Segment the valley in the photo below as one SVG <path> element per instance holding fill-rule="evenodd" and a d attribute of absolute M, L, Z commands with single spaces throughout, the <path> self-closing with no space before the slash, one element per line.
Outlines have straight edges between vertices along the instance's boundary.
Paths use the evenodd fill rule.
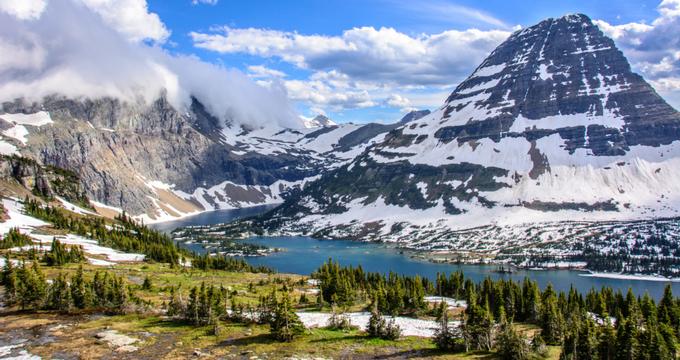
<path fill-rule="evenodd" d="M 0 247 L 0 359 L 440 359 L 559 360 L 678 359 L 680 352 L 680 167 L 679 58 L 680 1 L 665 0 L 654 4 L 532 4 L 510 0 L 501 11 L 498 4 L 458 4 L 455 0 L 373 4 L 271 2 L 267 4 L 213 0 L 158 2 L 147 0 L 0 0 Z"/>

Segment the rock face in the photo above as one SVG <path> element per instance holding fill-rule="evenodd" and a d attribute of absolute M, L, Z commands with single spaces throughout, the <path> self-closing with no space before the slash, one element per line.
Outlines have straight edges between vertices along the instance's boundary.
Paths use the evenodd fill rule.
<path fill-rule="evenodd" d="M 384 138 L 352 161 L 308 185 L 301 194 L 256 222 L 264 228 L 313 232 L 320 236 L 400 241 L 407 245 L 427 242 L 431 246 L 494 250 L 511 244 L 503 241 L 494 242 L 499 227 L 545 222 L 645 219 L 666 216 L 680 216 L 680 184 L 672 179 L 680 175 L 680 114 L 663 100 L 643 78 L 632 72 L 624 54 L 583 14 L 547 20 L 515 33 L 489 55 L 473 73 L 455 89 L 442 107 L 428 115 L 390 131 Z M 456 232 L 477 227 L 490 227 L 482 237 L 495 244 L 487 248 L 478 242 L 459 242 Z"/>
<path fill-rule="evenodd" d="M 58 196 L 70 202 L 77 204 L 88 205 L 89 201 L 84 190 L 81 185 L 78 176 L 73 172 L 51 166 L 42 166 L 36 162 L 30 159 L 14 156 L 0 156 L 0 180 L 14 182 L 35 195 L 41 196 L 48 199 Z M 4 194 L 17 196 L 19 194 Z"/>
<path fill-rule="evenodd" d="M 55 96 L 38 103 L 26 103 L 20 100 L 4 103 L 0 112 L 0 153 L 24 155 L 41 163 L 72 170 L 79 175 L 90 198 L 104 204 L 126 210 L 129 214 L 141 215 L 145 221 L 168 219 L 190 213 L 206 210 L 241 207 L 282 202 L 285 195 L 328 168 L 336 166 L 348 160 L 371 142 L 371 138 L 391 130 L 385 127 L 369 133 L 360 132 L 363 125 L 344 124 L 336 125 L 328 119 L 316 119 L 320 126 L 314 128 L 286 129 L 274 126 L 257 128 L 220 122 L 195 100 L 189 110 L 176 110 L 162 97 L 151 104 L 132 104 L 109 98 L 90 100 L 76 100 Z"/>
<path fill-rule="evenodd" d="M 77 101 L 52 97 L 39 105 L 19 102 L 4 104 L 4 111 L 10 113 L 31 113 L 39 109 L 48 112 L 55 123 L 50 126 L 42 126 L 32 130 L 27 144 L 20 152 L 43 163 L 77 171 L 92 198 L 110 205 L 123 208 L 134 214 L 156 210 L 153 198 L 159 197 L 153 181 L 175 185 L 176 190 L 192 192 L 198 187 L 218 184 L 228 180 L 238 184 L 267 186 L 279 180 L 296 181 L 318 173 L 313 161 L 305 161 L 305 157 L 288 155 L 268 156 L 255 153 L 237 155 L 235 146 L 219 142 L 220 130 L 217 120 L 205 112 L 200 104 L 195 103 L 190 113 L 183 114 L 174 109 L 162 98 L 150 105 L 132 105 L 109 99 Z M 197 210 L 200 204 L 194 204 Z"/>
<path fill-rule="evenodd" d="M 503 137 L 523 137 L 529 140 L 536 140 L 557 134 L 565 141 L 565 149 L 572 153 L 578 148 L 589 149 L 593 155 L 624 155 L 631 146 L 640 145 L 658 146 L 680 139 L 680 115 L 670 106 L 638 75 L 632 72 L 629 64 L 620 50 L 584 15 L 571 15 L 558 19 L 549 19 L 517 33 L 493 51 L 468 79 L 461 83 L 448 99 L 443 118 L 455 122 L 441 127 L 434 135 L 440 140 L 462 142 L 490 138 L 497 142 Z"/>

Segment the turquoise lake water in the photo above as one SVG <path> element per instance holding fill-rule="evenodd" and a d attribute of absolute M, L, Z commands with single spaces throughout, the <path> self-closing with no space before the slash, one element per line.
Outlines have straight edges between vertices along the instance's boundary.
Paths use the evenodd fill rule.
<path fill-rule="evenodd" d="M 620 289 L 625 293 L 630 286 L 636 294 L 642 294 L 646 291 L 655 298 L 660 298 L 667 283 L 663 281 L 627 280 L 589 277 L 581 276 L 584 272 L 565 270 L 546 270 L 540 271 L 520 270 L 510 274 L 502 274 L 495 272 L 497 265 L 463 265 L 434 263 L 409 257 L 398 250 L 382 244 L 343 240 L 320 240 L 304 236 L 287 236 L 285 237 L 253 237 L 243 241 L 284 249 L 285 250 L 265 257 L 250 257 L 245 260 L 254 265 L 264 265 L 283 273 L 309 274 L 317 268 L 330 257 L 344 265 L 360 265 L 367 271 L 387 273 L 391 271 L 407 275 L 418 275 L 434 279 L 438 271 L 446 273 L 461 270 L 469 278 L 475 281 L 481 281 L 487 276 L 494 278 L 504 277 L 519 280 L 528 277 L 538 282 L 542 288 L 551 282 L 556 289 L 567 291 L 572 286 L 584 293 L 593 287 L 609 286 L 615 289 Z M 178 227 L 192 225 L 208 225 L 226 222 L 246 216 L 256 215 L 272 207 L 257 207 L 255 208 L 209 212 L 176 221 L 151 225 L 156 229 L 169 232 Z M 680 294 L 680 283 L 674 282 L 672 286 L 675 294 Z M 194 244 L 188 247 L 195 251 L 201 252 L 201 246 Z"/>

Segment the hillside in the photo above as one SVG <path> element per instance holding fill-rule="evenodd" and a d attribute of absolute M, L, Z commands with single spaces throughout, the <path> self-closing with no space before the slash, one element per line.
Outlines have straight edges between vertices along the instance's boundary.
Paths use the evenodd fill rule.
<path fill-rule="evenodd" d="M 322 237 L 393 241 L 407 247 L 477 251 L 495 253 L 548 242 L 566 248 L 598 235 L 599 231 L 586 230 L 601 222 L 649 220 L 679 216 L 680 190 L 677 180 L 680 150 L 680 114 L 665 102 L 643 78 L 633 72 L 621 51 L 584 15 L 569 15 L 561 18 L 545 20 L 534 26 L 516 32 L 490 54 L 468 78 L 459 85 L 442 106 L 431 114 L 389 132 L 382 141 L 369 148 L 350 162 L 309 184 L 301 194 L 258 220 L 256 225 L 270 231 L 310 233 Z M 677 239 L 670 235 L 670 241 L 677 245 Z"/>

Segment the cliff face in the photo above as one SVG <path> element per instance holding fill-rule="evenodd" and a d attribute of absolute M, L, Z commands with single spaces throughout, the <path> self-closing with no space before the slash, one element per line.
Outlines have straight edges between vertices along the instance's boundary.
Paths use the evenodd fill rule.
<path fill-rule="evenodd" d="M 79 175 L 90 198 L 98 202 L 123 209 L 132 214 L 148 216 L 147 220 L 167 219 L 198 211 L 249 206 L 282 202 L 285 194 L 301 186 L 306 180 L 345 161 L 372 142 L 372 138 L 385 133 L 394 127 L 382 127 L 367 134 L 360 130 L 365 126 L 348 124 L 311 128 L 290 129 L 273 126 L 254 128 L 221 122 L 207 111 L 199 101 L 194 101 L 190 108 L 180 111 L 174 108 L 162 97 L 151 104 L 131 104 L 114 99 L 76 100 L 55 96 L 38 103 L 26 103 L 21 100 L 4 103 L 0 115 L 0 152 L 7 154 L 21 154 L 39 162 L 71 170 Z"/>
<path fill-rule="evenodd" d="M 40 104 L 25 104 L 20 101 L 4 104 L 3 109 L 6 113 L 23 113 L 30 114 L 40 111 L 49 113 L 53 123 L 47 126 L 31 127 L 27 143 L 19 148 L 21 153 L 42 163 L 73 170 L 79 174 L 90 196 L 100 202 L 125 209 L 134 215 L 156 211 L 159 188 L 153 184 L 174 184 L 175 190 L 191 193 L 198 187 L 209 187 L 229 180 L 237 184 L 269 186 L 278 180 L 296 181 L 316 173 L 313 164 L 306 166 L 306 157 L 285 155 L 267 156 L 253 152 L 244 154 L 236 151 L 237 147 L 222 140 L 218 121 L 207 113 L 199 103 L 194 103 L 190 112 L 182 113 L 173 108 L 162 98 L 150 105 L 133 105 L 110 99 L 77 101 L 68 99 L 50 98 Z M 182 199 L 169 193 L 176 205 L 188 212 L 203 209 L 202 205 L 189 199 Z"/>
<path fill-rule="evenodd" d="M 43 166 L 30 159 L 16 156 L 0 156 L 0 180 L 14 182 L 35 195 L 50 199 L 58 196 L 72 203 L 89 206 L 89 201 L 77 175 L 70 171 L 52 166 Z M 16 192 L 8 195 L 20 196 Z"/>

